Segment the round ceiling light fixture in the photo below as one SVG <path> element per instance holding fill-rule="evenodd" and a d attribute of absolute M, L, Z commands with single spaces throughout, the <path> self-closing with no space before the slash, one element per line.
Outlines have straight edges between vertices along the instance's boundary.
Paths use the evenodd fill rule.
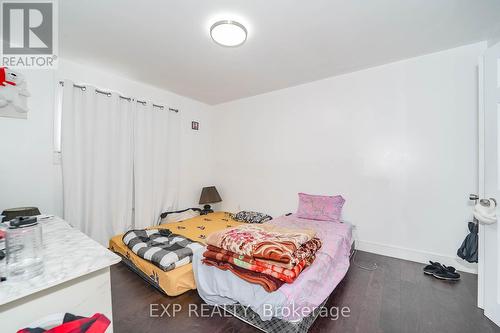
<path fill-rule="evenodd" d="M 246 41 L 247 37 L 247 29 L 240 23 L 235 21 L 229 20 L 223 20 L 215 22 L 211 27 L 210 32 L 211 37 L 214 41 L 214 42 L 222 46 L 229 47 L 234 47 L 242 45 Z"/>

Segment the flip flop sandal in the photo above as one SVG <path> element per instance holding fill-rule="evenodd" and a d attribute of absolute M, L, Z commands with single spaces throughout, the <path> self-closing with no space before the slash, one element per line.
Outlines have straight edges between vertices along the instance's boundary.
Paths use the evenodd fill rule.
<path fill-rule="evenodd" d="M 456 271 L 454 267 L 450 266 L 445 266 L 443 265 L 442 269 L 439 270 L 432 274 L 435 278 L 448 281 L 458 281 L 460 278 L 460 274 Z"/>
<path fill-rule="evenodd" d="M 443 268 L 443 267 L 439 262 L 435 262 L 429 261 L 430 263 L 430 265 L 425 266 L 423 270 L 424 274 L 428 275 L 432 275 L 439 270 Z"/>
<path fill-rule="evenodd" d="M 456 272 L 456 269 L 452 266 L 448 266 L 442 265 L 444 268 L 450 272 Z"/>

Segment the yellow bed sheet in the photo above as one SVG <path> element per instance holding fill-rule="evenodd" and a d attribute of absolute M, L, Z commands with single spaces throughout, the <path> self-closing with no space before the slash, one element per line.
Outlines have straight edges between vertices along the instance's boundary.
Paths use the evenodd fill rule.
<path fill-rule="evenodd" d="M 170 271 L 166 272 L 149 262 L 139 257 L 128 248 L 122 241 L 123 234 L 113 237 L 109 242 L 109 248 L 113 251 L 128 259 L 134 266 L 148 276 L 156 286 L 158 288 L 170 296 L 176 296 L 193 289 L 196 289 L 196 286 L 192 269 L 192 264 L 185 265 Z M 217 212 L 206 215 L 199 216 L 181 222 L 164 224 L 159 226 L 152 227 L 149 229 L 168 229 L 177 234 L 181 235 L 199 243 L 206 244 L 206 239 L 210 233 L 227 228 L 236 226 L 242 224 L 231 218 L 229 213 L 221 212 Z"/>

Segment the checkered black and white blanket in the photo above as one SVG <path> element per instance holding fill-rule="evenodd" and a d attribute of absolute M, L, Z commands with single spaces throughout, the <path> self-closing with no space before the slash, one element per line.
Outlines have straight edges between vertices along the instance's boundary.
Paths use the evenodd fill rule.
<path fill-rule="evenodd" d="M 202 245 L 184 237 L 173 233 L 167 229 L 146 229 L 142 230 L 131 230 L 124 234 L 123 241 L 135 254 L 142 258 L 151 262 L 160 268 L 165 271 L 169 271 L 192 262 L 192 257 L 195 250 L 203 248 Z"/>

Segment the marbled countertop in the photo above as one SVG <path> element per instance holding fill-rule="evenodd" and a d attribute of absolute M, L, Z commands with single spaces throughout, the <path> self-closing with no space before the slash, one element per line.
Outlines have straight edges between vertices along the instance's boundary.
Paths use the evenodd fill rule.
<path fill-rule="evenodd" d="M 99 270 L 120 262 L 121 258 L 67 223 L 58 217 L 54 217 L 41 222 L 42 228 L 44 247 L 44 270 L 43 274 L 26 281 L 16 282 L 10 281 L 0 282 L 0 305 L 2 305 L 37 292 L 46 289 Z"/>

